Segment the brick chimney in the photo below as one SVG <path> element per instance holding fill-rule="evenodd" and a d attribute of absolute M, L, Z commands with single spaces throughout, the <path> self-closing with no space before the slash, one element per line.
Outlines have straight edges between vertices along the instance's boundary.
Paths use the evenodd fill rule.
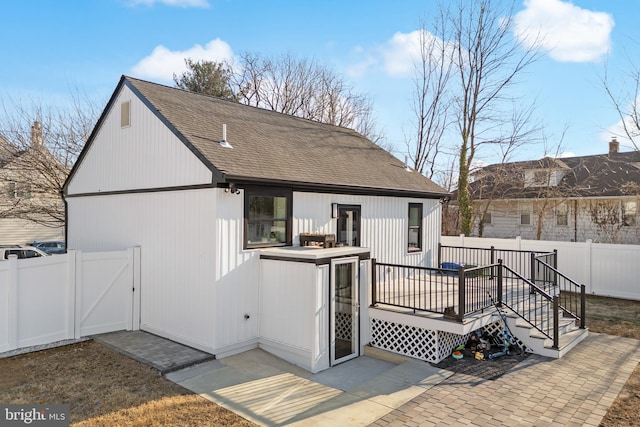
<path fill-rule="evenodd" d="M 31 132 L 31 146 L 35 148 L 37 148 L 42 147 L 43 141 L 42 125 L 41 125 L 39 121 L 34 121 L 34 124 L 32 125 Z"/>
<path fill-rule="evenodd" d="M 619 143 L 616 138 L 617 137 L 612 137 L 611 141 L 609 143 L 609 154 L 619 153 Z"/>

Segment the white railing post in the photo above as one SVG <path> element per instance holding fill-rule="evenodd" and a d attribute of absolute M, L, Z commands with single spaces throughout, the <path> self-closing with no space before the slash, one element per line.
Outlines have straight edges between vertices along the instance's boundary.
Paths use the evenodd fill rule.
<path fill-rule="evenodd" d="M 66 257 L 67 263 L 67 292 L 69 307 L 67 314 L 67 334 L 68 338 L 79 338 L 79 332 L 76 328 L 76 306 L 79 302 L 76 296 L 76 267 L 75 250 L 68 250 L 67 253 L 61 256 Z"/>
<path fill-rule="evenodd" d="M 586 269 L 587 275 L 585 284 L 587 293 L 593 293 L 593 286 L 592 282 L 593 276 L 593 241 L 590 239 L 586 239 Z"/>
<path fill-rule="evenodd" d="M 19 339 L 18 334 L 19 311 L 18 290 L 18 266 L 17 255 L 8 255 L 8 261 L 9 265 L 8 284 L 8 341 L 9 351 L 18 348 L 18 343 Z"/>
<path fill-rule="evenodd" d="M 82 317 L 84 309 L 83 306 L 82 279 L 82 251 L 72 251 L 75 253 L 74 260 L 75 269 L 74 274 L 75 302 L 75 312 L 74 333 L 76 339 L 82 337 L 81 325 L 82 327 Z"/>

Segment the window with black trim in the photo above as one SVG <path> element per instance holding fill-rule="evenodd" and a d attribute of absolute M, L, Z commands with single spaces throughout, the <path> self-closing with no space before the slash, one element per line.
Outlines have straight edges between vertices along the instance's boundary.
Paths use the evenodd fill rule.
<path fill-rule="evenodd" d="M 410 252 L 422 250 L 422 235 L 423 205 L 418 203 L 409 203 L 408 220 L 408 251 Z"/>
<path fill-rule="evenodd" d="M 245 218 L 244 249 L 279 246 L 290 246 L 292 241 L 291 233 L 292 225 L 292 191 L 286 189 L 258 188 L 245 189 Z"/>

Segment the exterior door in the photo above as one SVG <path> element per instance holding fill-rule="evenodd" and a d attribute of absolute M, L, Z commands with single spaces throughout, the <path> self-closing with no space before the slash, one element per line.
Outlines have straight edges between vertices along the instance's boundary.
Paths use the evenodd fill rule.
<path fill-rule="evenodd" d="M 354 257 L 339 259 L 332 259 L 331 264 L 331 287 L 330 291 L 331 305 L 330 343 L 331 355 L 331 366 L 335 365 L 359 356 L 359 271 L 359 257 Z"/>
<path fill-rule="evenodd" d="M 337 242 L 346 246 L 360 247 L 361 215 L 361 207 L 356 205 L 339 205 L 338 210 L 337 231 L 338 229 Z"/>

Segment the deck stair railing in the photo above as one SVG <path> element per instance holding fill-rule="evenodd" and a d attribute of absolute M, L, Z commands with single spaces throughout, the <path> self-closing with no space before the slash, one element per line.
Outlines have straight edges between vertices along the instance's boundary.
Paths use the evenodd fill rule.
<path fill-rule="evenodd" d="M 553 340 L 553 348 L 559 348 L 559 296 L 548 293 L 543 289 L 511 268 L 502 264 L 500 271 L 500 275 L 504 273 L 510 276 L 510 280 L 503 280 L 499 277 L 500 288 L 499 293 L 501 296 L 499 304 L 508 307 L 511 311 L 531 325 L 535 329 L 548 338 Z"/>
<path fill-rule="evenodd" d="M 535 281 L 538 285 L 542 284 L 543 288 L 553 295 L 557 295 L 559 300 L 559 307 L 562 311 L 564 315 L 574 318 L 578 322 L 581 329 L 585 329 L 585 285 L 579 284 L 556 269 L 556 267 L 546 262 L 542 256 L 541 258 L 535 258 L 535 271 L 545 279 L 537 279 L 537 275 Z"/>

